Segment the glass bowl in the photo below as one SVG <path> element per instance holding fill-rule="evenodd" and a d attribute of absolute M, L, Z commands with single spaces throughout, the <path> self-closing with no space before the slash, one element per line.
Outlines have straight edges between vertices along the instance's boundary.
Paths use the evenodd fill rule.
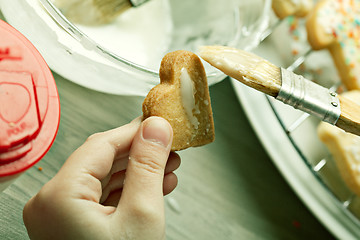
<path fill-rule="evenodd" d="M 130 9 L 122 14 L 109 24 L 86 26 L 70 22 L 55 5 L 56 1 L 44 0 L 0 0 L 0 8 L 6 20 L 26 36 L 39 50 L 53 71 L 78 84 L 99 91 L 113 94 L 145 96 L 151 88 L 159 83 L 158 69 L 162 58 L 167 52 L 183 49 L 196 52 L 199 45 L 227 45 L 247 50 L 251 50 L 259 44 L 261 34 L 267 28 L 271 4 L 269 0 L 199 0 L 195 2 L 190 0 L 151 0 L 139 7 Z M 226 76 L 204 63 L 210 85 L 220 81 Z"/>

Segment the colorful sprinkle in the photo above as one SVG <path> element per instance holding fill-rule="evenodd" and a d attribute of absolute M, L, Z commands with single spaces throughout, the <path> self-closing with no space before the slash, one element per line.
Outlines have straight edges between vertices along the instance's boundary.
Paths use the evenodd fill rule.
<path fill-rule="evenodd" d="M 292 49 L 292 55 L 298 55 L 299 53 L 300 52 L 296 49 Z"/>

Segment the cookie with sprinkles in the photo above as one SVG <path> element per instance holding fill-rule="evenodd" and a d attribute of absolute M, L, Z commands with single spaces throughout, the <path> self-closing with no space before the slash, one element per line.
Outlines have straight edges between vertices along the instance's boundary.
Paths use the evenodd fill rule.
<path fill-rule="evenodd" d="M 272 7 L 274 11 L 274 12 L 278 18 L 282 19 L 293 15 L 298 17 L 302 17 L 306 16 L 313 6 L 313 0 L 273 0 L 272 3 Z"/>
<path fill-rule="evenodd" d="M 360 0 L 322 0 L 317 3 L 314 9 L 309 15 L 306 25 L 308 40 L 314 50 L 327 49 L 330 51 L 340 77 L 342 81 L 348 90 L 360 89 L 360 6 Z"/>

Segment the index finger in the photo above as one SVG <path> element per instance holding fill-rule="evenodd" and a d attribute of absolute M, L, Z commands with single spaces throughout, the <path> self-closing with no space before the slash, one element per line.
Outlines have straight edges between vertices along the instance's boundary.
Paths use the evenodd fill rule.
<path fill-rule="evenodd" d="M 79 147 L 68 159 L 58 173 L 60 175 L 66 175 L 66 178 L 75 179 L 73 178 L 83 173 L 87 173 L 100 180 L 106 177 L 110 171 L 115 158 L 120 155 L 128 153 L 130 149 L 133 139 L 141 123 L 141 118 L 137 118 L 130 123 L 121 127 L 104 132 L 95 134 L 89 137 L 82 146 Z"/>

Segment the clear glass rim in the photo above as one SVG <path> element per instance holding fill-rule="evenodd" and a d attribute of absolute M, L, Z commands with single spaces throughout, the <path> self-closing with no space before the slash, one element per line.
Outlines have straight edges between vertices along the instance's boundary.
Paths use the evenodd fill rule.
<path fill-rule="evenodd" d="M 77 27 L 66 18 L 53 3 L 49 0 L 38 0 L 49 15 L 57 24 L 73 38 L 88 49 L 90 45 L 92 51 L 93 50 L 98 54 L 103 57 L 115 64 L 119 64 L 119 62 L 124 65 L 128 66 L 139 71 L 144 72 L 155 77 L 159 77 L 159 73 L 156 71 L 141 65 L 128 60 L 119 56 L 115 54 L 103 47 L 98 44 L 89 37 L 84 33 Z"/>
<path fill-rule="evenodd" d="M 118 55 L 98 44 L 88 36 L 81 30 L 75 25 L 69 21 L 53 3 L 49 0 L 38 0 L 49 16 L 66 32 L 74 39 L 78 42 L 83 46 L 86 46 L 86 49 L 90 49 L 94 51 L 98 54 L 116 65 L 120 64 L 131 68 L 139 72 L 147 74 L 158 79 L 159 75 L 158 71 L 133 62 L 126 59 Z M 270 0 L 264 0 L 264 5 L 261 17 L 256 20 L 259 21 L 266 21 L 267 12 L 270 8 L 271 2 Z M 212 71 L 207 73 L 207 77 L 217 77 L 218 72 Z M 264 31 L 263 27 L 260 27 L 259 31 Z M 260 37 L 258 40 L 260 41 Z"/>

